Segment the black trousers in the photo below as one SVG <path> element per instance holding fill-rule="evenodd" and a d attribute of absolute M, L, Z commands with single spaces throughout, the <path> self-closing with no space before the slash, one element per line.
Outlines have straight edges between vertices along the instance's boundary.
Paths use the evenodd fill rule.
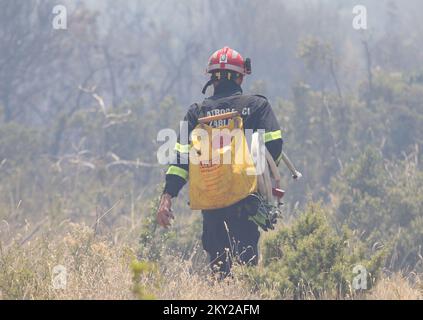
<path fill-rule="evenodd" d="M 217 271 L 226 277 L 230 272 L 233 261 L 245 264 L 256 265 L 258 261 L 258 243 L 260 234 L 257 225 L 248 219 L 249 216 L 255 214 L 257 210 L 257 203 L 250 198 L 246 198 L 235 204 L 229 207 L 213 210 L 203 210 L 203 228 L 202 241 L 204 250 L 209 254 L 210 262 L 213 271 Z"/>

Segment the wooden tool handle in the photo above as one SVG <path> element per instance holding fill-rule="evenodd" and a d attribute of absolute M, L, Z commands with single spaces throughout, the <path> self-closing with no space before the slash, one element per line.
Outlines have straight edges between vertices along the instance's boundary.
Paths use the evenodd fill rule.
<path fill-rule="evenodd" d="M 211 116 L 203 117 L 198 119 L 198 122 L 203 124 L 208 123 L 212 122 L 211 121 L 228 119 L 233 118 L 239 116 L 239 113 L 236 111 L 232 111 L 234 112 L 230 112 L 222 114 Z"/>

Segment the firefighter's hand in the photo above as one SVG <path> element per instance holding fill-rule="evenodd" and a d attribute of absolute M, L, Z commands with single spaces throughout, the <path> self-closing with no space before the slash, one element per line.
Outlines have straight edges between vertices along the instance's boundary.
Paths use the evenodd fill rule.
<path fill-rule="evenodd" d="M 157 221 L 159 225 L 165 228 L 168 228 L 171 224 L 171 220 L 175 218 L 171 212 L 171 197 L 169 194 L 165 193 L 161 196 L 159 207 L 157 213 Z"/>

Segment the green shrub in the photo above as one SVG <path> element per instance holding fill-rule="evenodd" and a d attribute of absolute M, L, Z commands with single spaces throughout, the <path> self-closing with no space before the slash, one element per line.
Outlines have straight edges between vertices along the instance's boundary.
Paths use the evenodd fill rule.
<path fill-rule="evenodd" d="M 39 131 L 16 123 L 11 123 L 9 124 L 4 124 L 0 125 L 0 164 L 4 158 L 5 159 L 10 162 L 20 164 L 27 164 L 39 158 L 45 150 L 45 146 L 43 146 L 43 136 Z"/>
<path fill-rule="evenodd" d="M 395 270 L 400 270 L 405 268 L 421 270 L 422 266 L 420 257 L 423 240 L 423 220 L 421 215 L 423 207 L 423 174 L 415 162 L 406 161 L 394 162 L 386 162 L 375 149 L 368 148 L 360 157 L 346 166 L 340 177 L 334 180 L 333 185 L 337 219 L 351 228 L 358 230 L 370 243 L 379 243 L 393 247 L 389 261 L 389 266 Z"/>
<path fill-rule="evenodd" d="M 321 298 L 328 296 L 344 297 L 349 294 L 353 294 L 351 284 L 354 277 L 353 269 L 355 265 L 363 265 L 368 272 L 368 285 L 373 282 L 379 271 L 384 255 L 383 251 L 374 253 L 372 257 L 367 257 L 366 245 L 356 239 L 351 231 L 345 228 L 339 235 L 330 224 L 327 216 L 319 204 L 310 204 L 306 210 L 292 226 L 277 231 L 264 240 L 263 247 L 263 263 L 256 269 L 251 269 L 247 272 L 250 283 L 254 284 L 254 287 L 268 292 L 273 291 L 273 298 L 284 298 L 288 293 L 298 300 L 310 297 Z"/>
<path fill-rule="evenodd" d="M 143 300 L 152 300 L 156 299 L 155 295 L 150 292 L 152 290 L 143 278 L 154 275 L 157 275 L 157 266 L 150 262 L 144 261 L 133 260 L 131 264 L 131 268 L 133 275 L 132 282 L 133 280 L 133 286 L 132 290 L 134 294 L 138 299 Z"/>

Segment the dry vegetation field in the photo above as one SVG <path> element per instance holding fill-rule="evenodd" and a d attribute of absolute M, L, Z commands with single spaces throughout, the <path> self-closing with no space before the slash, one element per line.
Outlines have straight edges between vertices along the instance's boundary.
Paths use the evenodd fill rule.
<path fill-rule="evenodd" d="M 139 248 L 136 236 L 131 240 L 130 232 L 125 240 L 116 240 L 113 234 L 97 235 L 92 227 L 82 224 L 77 224 L 64 221 L 58 225 L 45 227 L 41 230 L 29 224 L 17 234 L 3 221 L 1 225 L 0 260 L 0 299 L 136 299 L 140 298 L 159 299 L 272 299 L 272 290 L 261 291 L 252 289 L 250 285 L 243 280 L 241 266 L 236 268 L 234 276 L 223 281 L 216 281 L 208 272 L 207 263 L 200 263 L 192 256 L 184 259 L 180 255 L 167 253 L 150 271 L 142 272 L 135 282 L 133 262 L 137 259 L 137 252 Z M 423 285 L 418 275 L 395 273 L 383 275 L 372 289 L 359 295 L 347 295 L 345 299 L 423 299 Z M 67 283 L 65 289 L 53 289 L 53 267 L 59 264 L 67 267 Z M 141 296 L 133 290 L 136 282 L 145 291 Z M 326 292 L 320 299 L 335 299 L 333 292 Z M 315 299 L 312 293 L 305 292 L 306 299 Z M 293 299 L 288 291 L 283 299 Z"/>

